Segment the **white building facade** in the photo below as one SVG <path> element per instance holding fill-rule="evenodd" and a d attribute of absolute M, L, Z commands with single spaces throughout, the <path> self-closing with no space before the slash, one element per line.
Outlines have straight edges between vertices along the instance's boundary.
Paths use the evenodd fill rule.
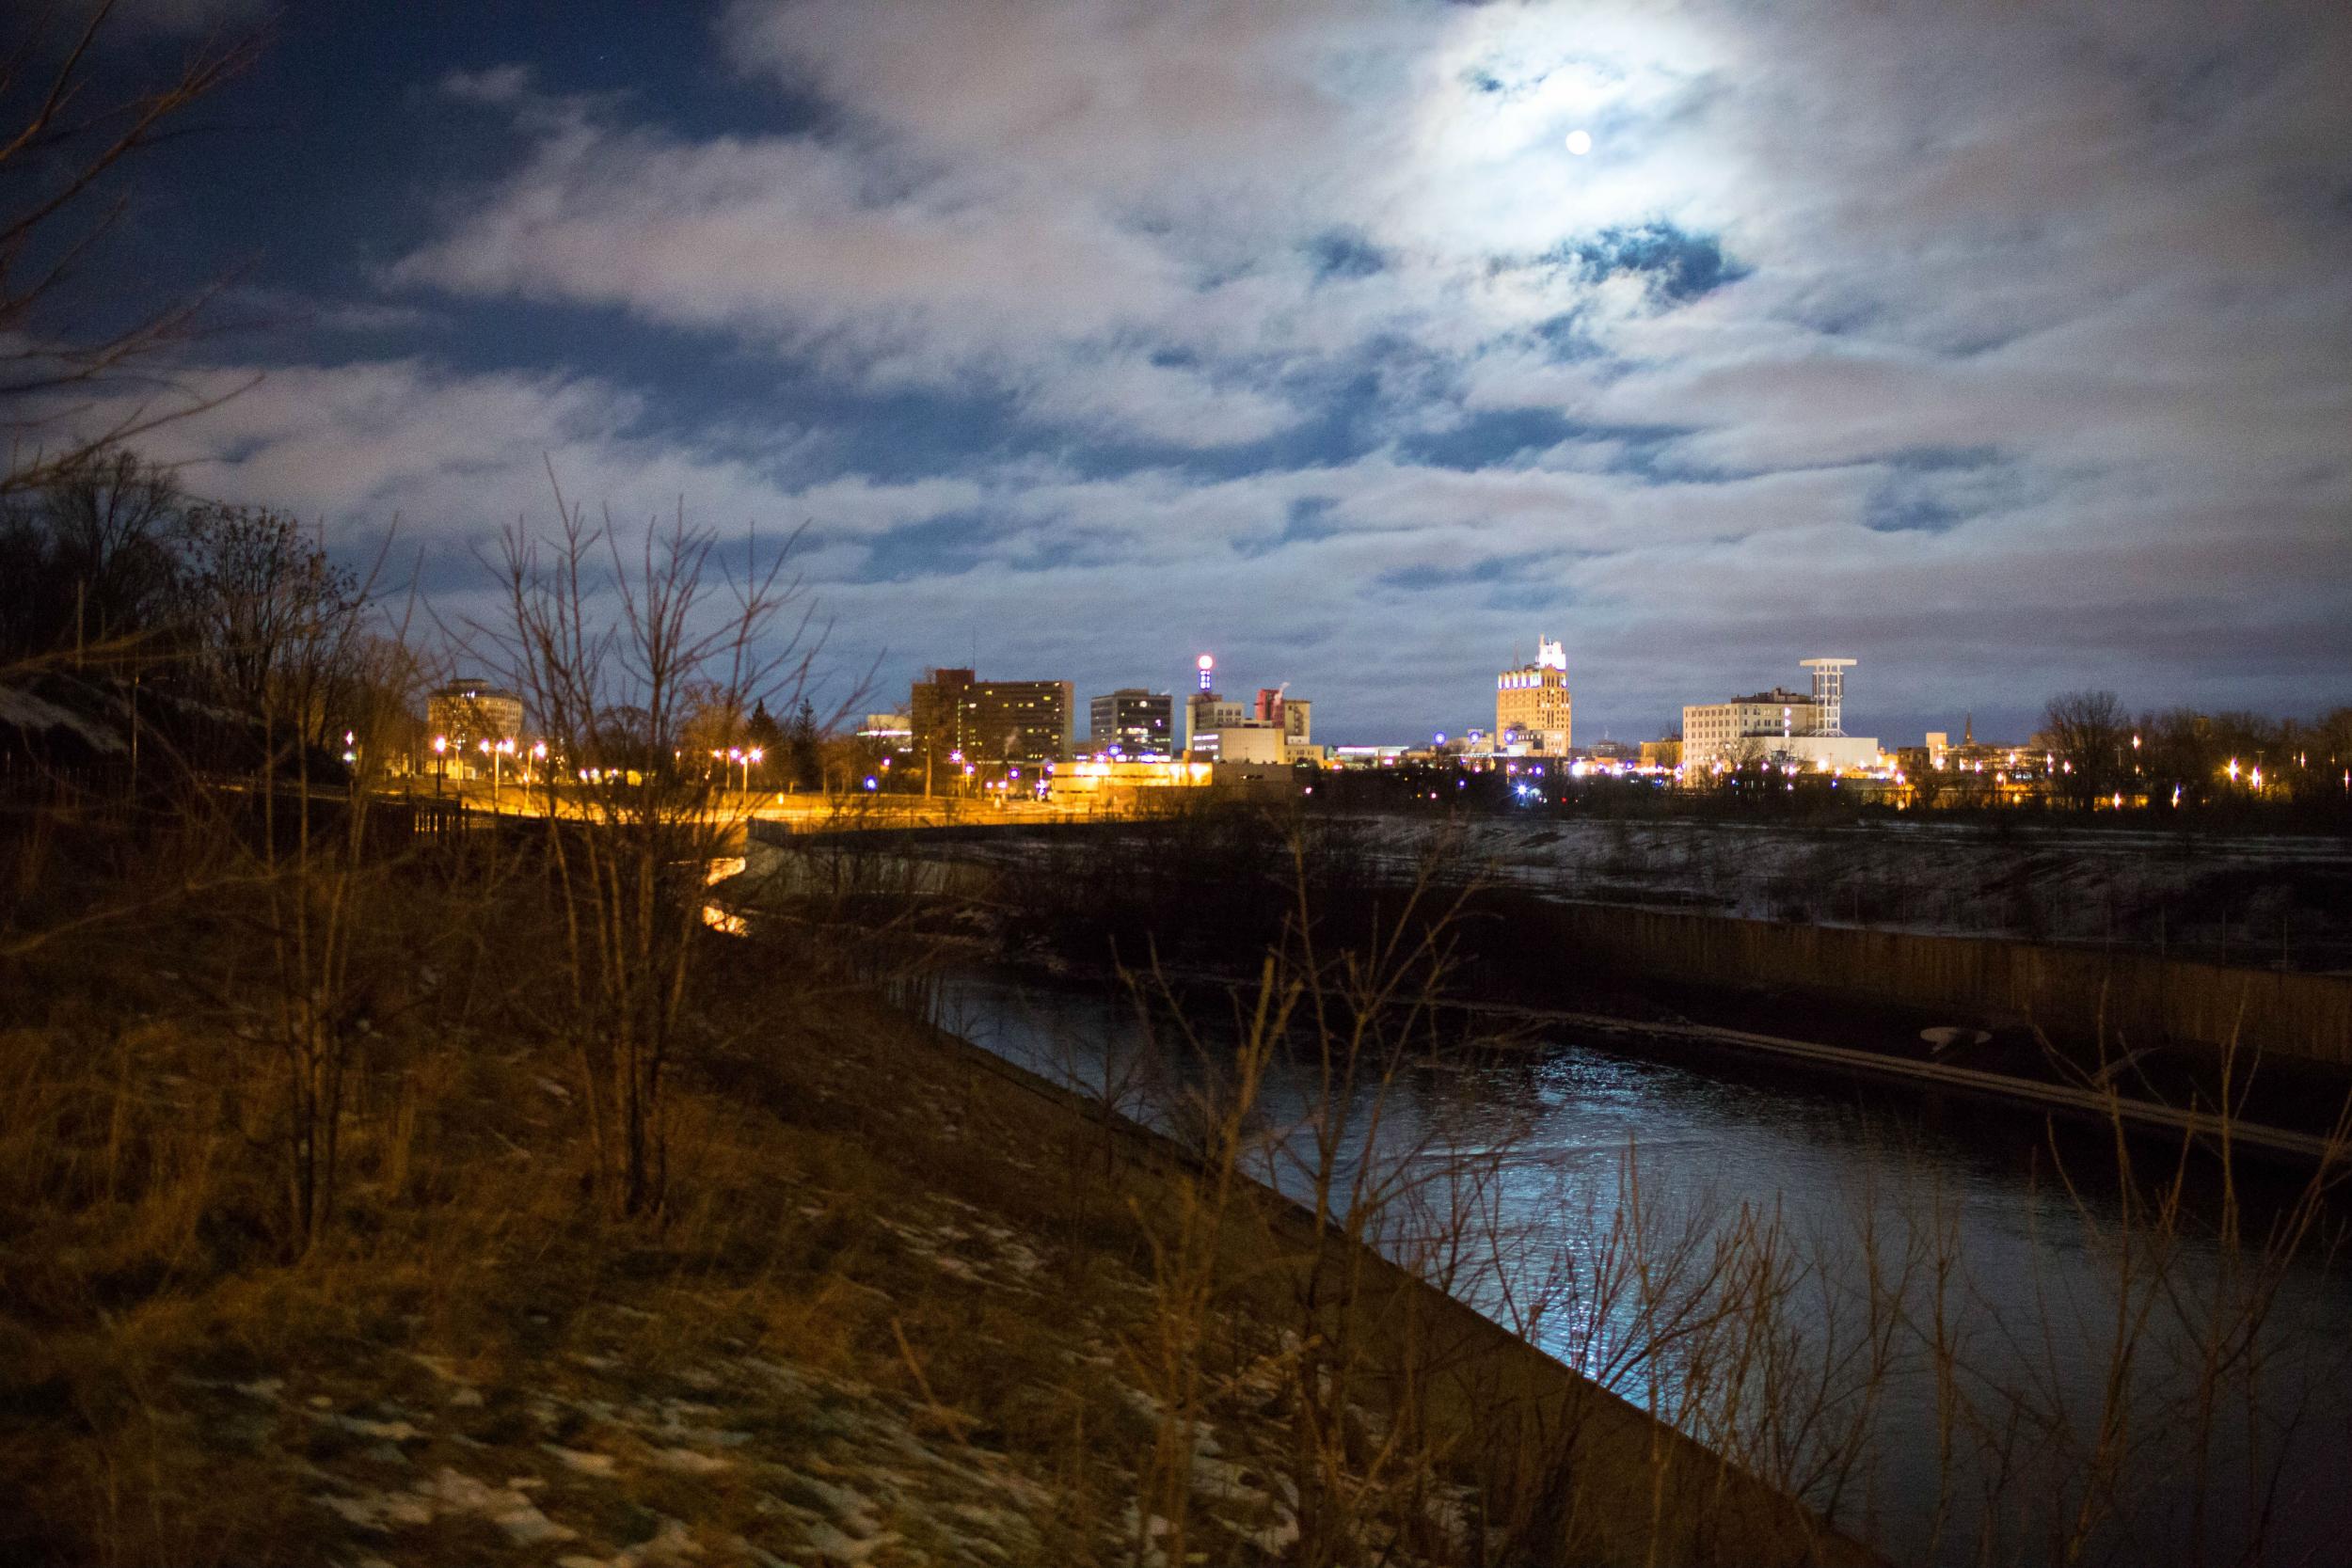
<path fill-rule="evenodd" d="M 1848 659 L 1804 660 L 1814 676 L 1812 692 L 1801 692 L 1780 688 L 1723 703 L 1684 707 L 1681 759 L 1686 778 L 1695 780 L 1721 769 L 1760 762 L 1835 773 L 1869 769 L 1883 764 L 1876 737 L 1845 736 L 1841 728 L 1844 671 L 1855 661 Z"/>

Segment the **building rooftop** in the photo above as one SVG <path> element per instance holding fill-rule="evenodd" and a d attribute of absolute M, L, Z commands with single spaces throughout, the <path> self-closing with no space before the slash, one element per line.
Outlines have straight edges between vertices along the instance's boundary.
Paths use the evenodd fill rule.
<path fill-rule="evenodd" d="M 1809 692 L 1798 692 L 1776 687 L 1770 691 L 1727 699 L 1726 704 L 1736 705 L 1815 705 L 1815 700 Z"/>

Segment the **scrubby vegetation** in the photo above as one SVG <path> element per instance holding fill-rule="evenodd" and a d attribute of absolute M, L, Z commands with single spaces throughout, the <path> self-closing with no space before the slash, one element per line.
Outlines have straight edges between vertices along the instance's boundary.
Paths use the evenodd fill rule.
<path fill-rule="evenodd" d="M 875 960 L 889 945 L 804 918 L 683 934 L 660 1117 L 659 1195 L 638 1203 L 594 1103 L 612 1068 L 584 1042 L 572 975 L 572 898 L 548 844 L 486 832 L 373 856 L 323 834 L 301 871 L 201 819 L 183 831 L 48 809 L 8 820 L 12 886 L 80 889 L 98 917 L 67 927 L 61 901 L 21 900 L 6 933 L 0 1133 L 0 1467 L 10 1479 L 0 1545 L 12 1560 L 202 1563 L 294 1560 L 1108 1561 L 1629 1560 L 1662 1539 L 1678 1558 L 1804 1560 L 1846 1549 L 1752 1482 L 1417 1285 L 1358 1243 L 1394 1243 L 1437 1188 L 1351 1186 L 1341 1127 L 1325 1143 L 1325 1197 L 1302 1214 L 1248 1181 L 1260 1134 L 1231 1093 L 1203 1093 L 1189 1156 L 989 1065 L 891 1007 L 921 986 Z M 1337 990 L 1272 970 L 1252 1046 L 1259 1063 Z M 1332 1022 L 1336 1064 L 1366 1085 L 1390 1075 L 1416 1039 Z M 1419 986 L 1428 953 L 1329 956 L 1364 983 Z M 1465 1266 L 1475 1239 L 1463 1224 L 1425 1231 L 1420 1274 Z M 289 966 L 298 898 L 335 956 L 329 972 Z"/>

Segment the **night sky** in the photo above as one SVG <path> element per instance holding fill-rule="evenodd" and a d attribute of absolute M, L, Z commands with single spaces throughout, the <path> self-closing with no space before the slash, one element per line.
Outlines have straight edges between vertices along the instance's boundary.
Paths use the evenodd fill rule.
<path fill-rule="evenodd" d="M 2352 6 L 1826 4 L 1043 3 L 303 5 L 281 14 L 182 0 L 128 7 L 104 69 L 123 80 L 222 20 L 273 31 L 261 65 L 201 112 L 212 131 L 148 163 L 103 276 L 123 290 L 236 274 L 224 311 L 244 325 L 199 345 L 196 385 L 267 373 L 233 403 L 151 440 L 203 493 L 294 508 L 356 555 L 392 519 L 445 617 L 484 580 L 470 552 L 517 515 L 551 520 L 546 460 L 572 496 L 632 522 L 675 508 L 734 538 L 805 528 L 803 563 L 834 629 L 835 688 L 874 668 L 868 708 L 897 707 L 918 669 L 973 658 L 987 675 L 1182 689 L 1205 648 L 1239 689 L 1282 683 L 1315 701 L 1318 740 L 1405 740 L 1492 721 L 1493 673 L 1549 634 L 1566 641 L 1579 741 L 1659 735 L 1692 703 L 1803 679 L 1802 657 L 1851 655 L 1847 728 L 1909 744 L 1927 727 L 2021 736 L 2054 690 L 2103 685 L 2130 703 L 2312 712 L 2352 693 Z"/>

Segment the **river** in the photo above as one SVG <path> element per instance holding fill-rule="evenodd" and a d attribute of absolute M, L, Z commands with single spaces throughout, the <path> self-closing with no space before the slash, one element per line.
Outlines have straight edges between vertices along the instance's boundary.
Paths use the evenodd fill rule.
<path fill-rule="evenodd" d="M 2352 1291 L 2315 1235 L 2278 1268 L 2262 1268 L 2265 1236 L 2305 1212 L 2328 1230 L 2341 1213 L 2297 1208 L 2300 1174 L 2246 1169 L 2225 1185 L 2214 1161 L 2196 1161 L 2169 1224 L 2125 1199 L 2111 1133 L 1997 1107 L 1553 1029 L 1446 1068 L 1421 1066 L 1355 1094 L 1340 1118 L 1344 1170 L 1428 1171 L 1423 1209 L 1476 1208 L 1488 1247 L 1448 1288 L 1620 1393 L 1792 1486 L 1901 1562 L 2051 1561 L 2085 1517 L 2080 1560 L 2153 1563 L 2352 1561 L 2352 1394 L 2346 1391 Z M 1031 1069 L 1089 1090 L 1136 1078 L 1158 1083 L 1125 1108 L 1167 1128 L 1214 1063 L 1139 1068 L 1146 1030 L 1131 1003 L 1023 974 L 971 970 L 949 981 L 939 1003 L 942 1024 Z M 1263 1175 L 1299 1196 L 1323 1094 L 1306 1064 L 1278 1061 L 1256 1105 Z M 1708 1319 L 1689 1309 L 1731 1293 L 1724 1281 L 1746 1282 L 1769 1310 Z M 2178 1146 L 2133 1140 L 2141 1190 L 2173 1169 Z M 1410 1253 L 1418 1231 L 1400 1225 L 1388 1249 Z"/>

